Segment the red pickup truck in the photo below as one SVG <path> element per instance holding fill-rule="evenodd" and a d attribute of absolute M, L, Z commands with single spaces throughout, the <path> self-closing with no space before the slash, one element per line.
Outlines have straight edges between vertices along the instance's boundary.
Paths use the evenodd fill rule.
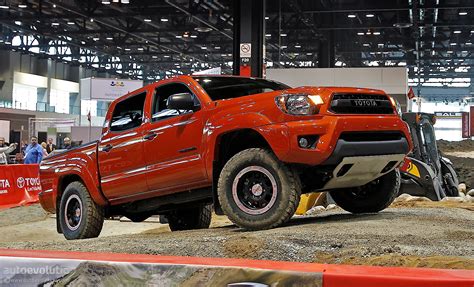
<path fill-rule="evenodd" d="M 110 105 L 100 139 L 45 159 L 39 167 L 43 192 L 39 196 L 44 209 L 57 214 L 57 229 L 68 239 L 97 237 L 102 229 L 104 218 L 116 215 L 125 215 L 133 221 L 142 221 L 152 215 L 166 216 L 171 230 L 208 228 L 213 208 L 217 214 L 225 214 L 239 227 L 249 230 L 273 228 L 287 222 L 297 209 L 301 193 L 328 191 L 336 203 L 344 209 L 354 213 L 377 212 L 387 207 L 397 194 L 400 183 L 399 166 L 411 148 L 411 140 L 407 126 L 399 117 L 393 99 L 380 90 L 332 87 L 309 87 L 291 88 L 284 84 L 264 79 L 220 76 L 181 76 L 151 84 L 117 99 Z"/>

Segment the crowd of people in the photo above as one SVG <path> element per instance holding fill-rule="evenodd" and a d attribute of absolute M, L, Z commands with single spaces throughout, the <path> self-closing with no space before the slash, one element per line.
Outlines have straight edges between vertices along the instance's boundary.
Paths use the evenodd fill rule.
<path fill-rule="evenodd" d="M 47 144 L 46 142 L 38 143 L 38 139 L 36 136 L 32 136 L 29 144 L 25 141 L 21 141 L 19 151 L 18 148 L 18 143 L 10 143 L 5 142 L 5 138 L 0 137 L 0 165 L 11 164 L 9 163 L 32 164 L 39 164 L 42 160 L 44 158 L 55 152 L 57 149 L 56 145 L 53 143 L 53 139 L 49 138 Z M 72 146 L 72 140 L 68 137 L 63 138 L 63 144 L 60 149 L 70 149 Z M 16 150 L 17 152 L 14 160 L 9 160 L 9 155 Z"/>

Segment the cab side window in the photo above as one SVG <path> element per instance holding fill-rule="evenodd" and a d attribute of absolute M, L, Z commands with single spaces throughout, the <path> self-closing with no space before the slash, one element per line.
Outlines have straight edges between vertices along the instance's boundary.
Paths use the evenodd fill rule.
<path fill-rule="evenodd" d="M 144 109 L 144 105 L 146 97 L 146 92 L 130 97 L 116 104 L 113 113 L 110 126 L 110 131 L 122 131 L 132 129 L 141 125 L 143 117 Z"/>
<path fill-rule="evenodd" d="M 186 85 L 179 83 L 174 83 L 170 84 L 166 84 L 157 88 L 155 91 L 155 95 L 153 101 L 152 117 L 152 121 L 157 121 L 168 118 L 191 112 L 191 110 L 176 110 L 167 108 L 167 101 L 170 96 L 175 94 L 186 93 L 190 93 L 193 97 L 195 106 L 199 106 L 200 104 L 197 98 Z"/>

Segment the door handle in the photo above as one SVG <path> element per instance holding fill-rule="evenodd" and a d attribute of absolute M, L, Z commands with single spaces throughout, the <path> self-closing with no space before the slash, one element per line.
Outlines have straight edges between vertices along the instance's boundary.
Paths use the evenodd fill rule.
<path fill-rule="evenodd" d="M 102 148 L 102 151 L 107 152 L 108 152 L 114 147 L 110 144 L 107 144 L 106 146 Z"/>
<path fill-rule="evenodd" d="M 146 140 L 152 140 L 158 135 L 155 133 L 150 133 L 144 136 L 145 141 Z"/>

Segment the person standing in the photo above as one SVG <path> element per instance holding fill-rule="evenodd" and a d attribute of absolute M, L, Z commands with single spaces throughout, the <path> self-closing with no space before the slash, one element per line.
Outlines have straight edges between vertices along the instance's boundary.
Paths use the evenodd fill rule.
<path fill-rule="evenodd" d="M 2 137 L 0 137 L 0 165 L 3 165 L 8 164 L 8 154 L 15 150 L 17 146 L 15 143 L 10 144 L 6 143 L 4 138 Z"/>
<path fill-rule="evenodd" d="M 42 161 L 43 155 L 43 148 L 38 144 L 38 140 L 37 137 L 33 136 L 32 138 L 31 136 L 31 144 L 29 144 L 25 150 L 25 156 L 24 163 L 27 164 L 38 164 Z"/>
<path fill-rule="evenodd" d="M 69 137 L 65 137 L 63 141 L 64 145 L 63 144 L 63 149 L 71 149 L 72 147 L 71 143 L 71 139 Z"/>
<path fill-rule="evenodd" d="M 48 156 L 49 153 L 47 151 L 47 146 L 46 142 L 42 142 L 41 145 L 41 146 L 43 150 L 43 158 Z"/>
<path fill-rule="evenodd" d="M 47 153 L 50 154 L 55 150 L 56 150 L 56 146 L 57 145 L 53 144 L 53 140 L 54 139 L 50 138 L 49 137 L 46 149 Z"/>

